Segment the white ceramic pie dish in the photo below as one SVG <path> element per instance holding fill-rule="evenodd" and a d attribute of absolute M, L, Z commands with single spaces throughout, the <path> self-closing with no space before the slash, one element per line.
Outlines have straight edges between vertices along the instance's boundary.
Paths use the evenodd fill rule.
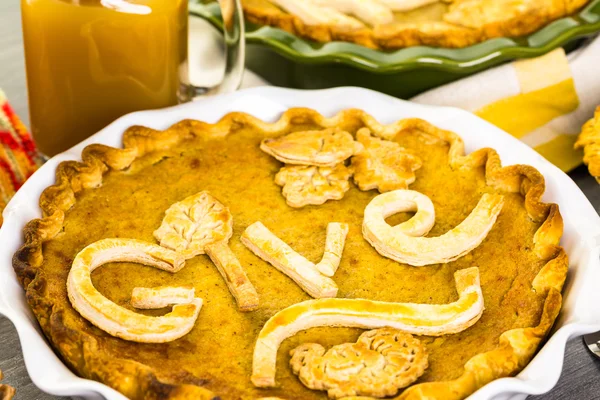
<path fill-rule="evenodd" d="M 563 292 L 564 300 L 563 309 L 550 338 L 529 365 L 516 377 L 496 380 L 477 391 L 468 399 L 522 399 L 531 394 L 540 394 L 552 389 L 561 374 L 566 343 L 571 337 L 600 330 L 600 292 L 596 289 L 600 276 L 600 218 L 585 196 L 570 178 L 527 146 L 503 131 L 467 112 L 452 108 L 420 105 L 400 100 L 365 89 L 353 88 L 340 88 L 316 91 L 302 91 L 262 86 L 166 109 L 134 113 L 123 117 L 87 140 L 50 160 L 32 176 L 13 198 L 4 211 L 4 224 L 0 230 L 0 312 L 14 323 L 21 341 L 26 365 L 32 380 L 40 389 L 55 395 L 81 397 L 87 399 L 125 399 L 122 395 L 102 384 L 77 377 L 58 358 L 47 343 L 28 307 L 22 288 L 18 282 L 12 268 L 11 257 L 22 243 L 22 228 L 29 220 L 40 217 L 38 199 L 43 189 L 54 183 L 54 172 L 60 161 L 80 159 L 81 150 L 90 143 L 101 143 L 120 148 L 122 134 L 126 127 L 137 124 L 163 129 L 182 119 L 189 118 L 215 122 L 226 113 L 233 111 L 244 111 L 264 120 L 273 121 L 285 110 L 291 107 L 310 107 L 329 117 L 345 108 L 361 108 L 383 123 L 389 123 L 402 118 L 417 117 L 427 120 L 435 125 L 458 133 L 464 139 L 467 153 L 482 147 L 493 147 L 499 152 L 504 166 L 519 163 L 533 165 L 545 176 L 547 187 L 543 200 L 559 204 L 564 221 L 564 234 L 562 242 L 570 258 L 570 273 Z"/>

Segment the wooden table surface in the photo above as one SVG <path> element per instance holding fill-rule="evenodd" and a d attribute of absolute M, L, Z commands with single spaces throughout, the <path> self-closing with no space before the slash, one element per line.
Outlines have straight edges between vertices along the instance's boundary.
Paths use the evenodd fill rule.
<path fill-rule="evenodd" d="M 28 123 L 26 87 L 20 21 L 19 0 L 0 0 L 0 86 L 6 93 L 13 107 L 27 125 Z M 575 338 L 568 344 L 562 377 L 553 391 L 534 398 L 546 400 L 573 399 L 587 400 L 600 398 L 600 361 L 589 353 L 582 342 L 581 338 Z M 15 329 L 8 320 L 0 316 L 0 368 L 5 374 L 4 382 L 17 388 L 16 400 L 47 400 L 60 398 L 43 393 L 33 385 L 24 366 L 20 344 Z M 600 208 L 600 186 L 588 174 L 585 168 L 581 167 L 569 174 L 588 197 L 598 212 Z"/>

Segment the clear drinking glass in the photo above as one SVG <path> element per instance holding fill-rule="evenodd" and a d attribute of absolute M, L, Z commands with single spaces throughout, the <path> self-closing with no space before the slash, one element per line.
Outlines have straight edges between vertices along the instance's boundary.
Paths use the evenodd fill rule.
<path fill-rule="evenodd" d="M 200 95 L 234 91 L 239 87 L 244 67 L 244 22 L 239 0 L 220 0 L 225 23 L 226 70 L 222 83 L 214 88 L 196 87 L 189 81 L 188 62 L 188 0 L 21 0 L 31 126 L 32 132 L 40 150 L 49 156 L 65 150 L 96 132 L 120 116 L 133 111 L 161 108 L 192 100 Z"/>

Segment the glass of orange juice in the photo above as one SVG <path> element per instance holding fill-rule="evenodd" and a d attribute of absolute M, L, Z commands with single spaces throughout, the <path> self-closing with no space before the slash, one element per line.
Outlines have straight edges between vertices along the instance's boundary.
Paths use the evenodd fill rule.
<path fill-rule="evenodd" d="M 203 94 L 233 91 L 239 87 L 243 71 L 244 49 L 244 23 L 239 0 L 220 0 L 225 22 L 226 69 L 224 79 L 217 88 L 202 88 L 194 86 L 188 80 L 188 0 L 21 0 L 31 126 L 32 132 L 40 150 L 49 156 L 65 150 L 96 132 L 120 116 L 138 110 L 160 108 L 191 100 Z"/>

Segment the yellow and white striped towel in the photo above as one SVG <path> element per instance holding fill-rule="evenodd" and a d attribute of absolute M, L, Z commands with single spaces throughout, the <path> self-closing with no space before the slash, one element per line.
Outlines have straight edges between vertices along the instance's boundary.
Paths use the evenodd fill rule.
<path fill-rule="evenodd" d="M 582 151 L 572 149 L 583 124 L 592 117 L 596 106 L 600 104 L 600 36 L 567 56 L 561 47 L 541 57 L 517 61 L 491 69 L 461 80 L 426 92 L 412 99 L 418 103 L 459 107 L 472 112 L 506 131 L 532 147 L 545 157 L 564 171 L 569 171 L 582 163 Z"/>

